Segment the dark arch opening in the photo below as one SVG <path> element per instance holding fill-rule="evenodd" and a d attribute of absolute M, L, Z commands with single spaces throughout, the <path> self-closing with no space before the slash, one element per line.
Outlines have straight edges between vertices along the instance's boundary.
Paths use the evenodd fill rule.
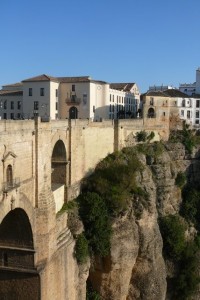
<path fill-rule="evenodd" d="M 62 140 L 60 140 L 56 142 L 56 143 L 53 150 L 51 162 L 52 162 L 52 172 L 51 176 L 52 190 L 58 185 L 61 185 L 66 184 L 66 172 L 67 158 L 66 149 L 64 144 Z"/>
<path fill-rule="evenodd" d="M 77 119 L 78 117 L 78 109 L 77 108 L 73 106 L 73 108 L 72 106 L 69 110 L 69 118 L 72 119 Z"/>
<path fill-rule="evenodd" d="M 147 117 L 148 115 L 148 118 L 155 118 L 155 112 L 153 108 L 149 108 L 148 113 Z"/>
<path fill-rule="evenodd" d="M 6 174 L 7 184 L 10 186 L 12 186 L 13 180 L 13 175 L 12 166 L 10 165 L 7 166 Z"/>
<path fill-rule="evenodd" d="M 0 245 L 7 245 L 25 248 L 33 249 L 33 238 L 31 226 L 27 215 L 24 210 L 20 208 L 16 208 L 16 209 L 10 211 L 3 220 L 1 224 L 0 225 Z"/>
<path fill-rule="evenodd" d="M 34 249 L 32 229 L 29 219 L 25 211 L 20 208 L 16 208 L 8 213 L 0 224 L 0 283 L 1 299 L 10 300 L 19 299 L 23 300 L 27 299 L 32 300 L 40 300 L 40 278 L 34 264 Z"/>

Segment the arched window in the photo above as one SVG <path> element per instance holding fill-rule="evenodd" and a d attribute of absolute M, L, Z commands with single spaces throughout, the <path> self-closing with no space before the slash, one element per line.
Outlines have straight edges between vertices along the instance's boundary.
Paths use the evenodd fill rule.
<path fill-rule="evenodd" d="M 155 112 L 153 108 L 149 108 L 147 116 L 149 118 L 155 118 Z"/>
<path fill-rule="evenodd" d="M 10 186 L 12 186 L 13 182 L 13 175 L 12 166 L 10 165 L 8 165 L 6 173 L 7 184 Z"/>

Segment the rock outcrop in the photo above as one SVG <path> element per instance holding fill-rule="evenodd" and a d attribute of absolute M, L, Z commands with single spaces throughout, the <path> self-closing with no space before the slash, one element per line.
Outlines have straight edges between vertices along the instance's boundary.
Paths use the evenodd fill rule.
<path fill-rule="evenodd" d="M 188 155 L 185 151 L 183 144 L 167 143 L 159 155 L 152 156 L 141 154 L 140 159 L 143 163 L 144 167 L 143 171 L 137 174 L 137 182 L 140 187 L 144 189 L 149 196 L 147 204 L 141 203 L 139 199 L 133 199 L 125 213 L 121 215 L 113 221 L 113 231 L 110 256 L 103 259 L 95 258 L 91 266 L 89 278 L 95 290 L 99 292 L 103 299 L 110 300 L 159 300 L 170 299 L 170 295 L 167 291 L 167 278 L 170 267 L 165 265 L 162 252 L 163 244 L 158 222 L 158 216 L 162 216 L 178 213 L 182 199 L 181 190 L 175 183 L 176 176 L 180 172 L 186 173 L 189 181 L 200 181 L 200 172 L 198 154 Z"/>

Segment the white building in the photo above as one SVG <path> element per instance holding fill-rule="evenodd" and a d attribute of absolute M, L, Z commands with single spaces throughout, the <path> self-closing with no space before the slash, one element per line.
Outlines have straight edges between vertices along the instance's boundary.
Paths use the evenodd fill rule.
<path fill-rule="evenodd" d="M 10 119 L 21 118 L 22 116 L 23 106 L 22 108 L 23 98 L 22 86 L 21 82 L 13 85 L 6 85 L 2 87 L 2 90 L 0 90 L 0 119 Z"/>
<path fill-rule="evenodd" d="M 173 89 L 175 88 L 169 85 L 161 85 L 159 86 L 155 85 L 153 86 L 149 86 L 149 90 L 147 91 L 164 91 L 169 89 Z"/>
<path fill-rule="evenodd" d="M 1 118 L 8 119 L 23 118 L 27 119 L 32 118 L 35 116 L 40 116 L 45 119 L 52 118 L 50 119 L 81 118 L 90 118 L 96 121 L 100 121 L 102 119 L 125 118 L 136 117 L 139 103 L 140 96 L 138 88 L 135 83 L 122 83 L 112 84 L 102 81 L 92 80 L 90 76 L 78 77 L 52 77 L 44 74 L 42 75 L 27 79 L 18 84 L 16 89 L 16 85 L 10 85 L 4 86 L 0 93 L 0 105 L 1 109 L 0 114 Z M 4 105 L 5 99 L 5 93 L 10 103 L 15 102 L 16 104 L 12 105 L 12 111 L 8 110 Z M 20 110 L 18 104 L 20 100 L 21 102 Z"/>
<path fill-rule="evenodd" d="M 196 82 L 192 83 L 184 83 L 179 85 L 179 89 L 180 91 L 185 93 L 190 96 L 193 96 L 195 94 L 200 94 L 200 69 L 199 67 L 196 71 Z"/>
<path fill-rule="evenodd" d="M 189 124 L 193 126 L 198 127 L 200 123 L 200 96 L 197 95 L 189 96 L 187 94 L 183 93 L 179 90 L 174 89 L 172 90 L 167 90 L 163 92 L 170 97 L 171 97 L 169 102 L 171 113 L 172 115 L 172 113 L 177 111 L 178 115 L 181 120 L 185 120 L 187 124 Z"/>

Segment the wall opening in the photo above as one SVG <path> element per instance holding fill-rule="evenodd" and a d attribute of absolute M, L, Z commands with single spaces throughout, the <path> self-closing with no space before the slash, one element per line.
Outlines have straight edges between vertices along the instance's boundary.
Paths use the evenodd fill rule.
<path fill-rule="evenodd" d="M 155 110 L 153 108 L 149 108 L 147 116 L 149 118 L 155 118 Z"/>
<path fill-rule="evenodd" d="M 54 190 L 57 186 L 62 185 L 66 185 L 66 176 L 67 168 L 66 170 L 67 162 L 67 158 L 66 149 L 64 144 L 62 140 L 60 140 L 56 142 L 56 143 L 53 150 L 51 162 L 52 169 L 51 178 L 52 190 Z"/>
<path fill-rule="evenodd" d="M 32 300 L 40 300 L 40 278 L 34 264 L 34 250 L 32 229 L 27 215 L 24 210 L 20 208 L 16 208 L 8 213 L 0 224 L 0 255 L 1 259 L 0 266 L 0 283 L 1 299 L 19 299 L 23 300 L 27 299 Z"/>
<path fill-rule="evenodd" d="M 77 119 L 78 117 L 78 109 L 77 108 L 73 106 L 73 108 L 72 106 L 69 110 L 69 118 L 72 119 Z"/>

